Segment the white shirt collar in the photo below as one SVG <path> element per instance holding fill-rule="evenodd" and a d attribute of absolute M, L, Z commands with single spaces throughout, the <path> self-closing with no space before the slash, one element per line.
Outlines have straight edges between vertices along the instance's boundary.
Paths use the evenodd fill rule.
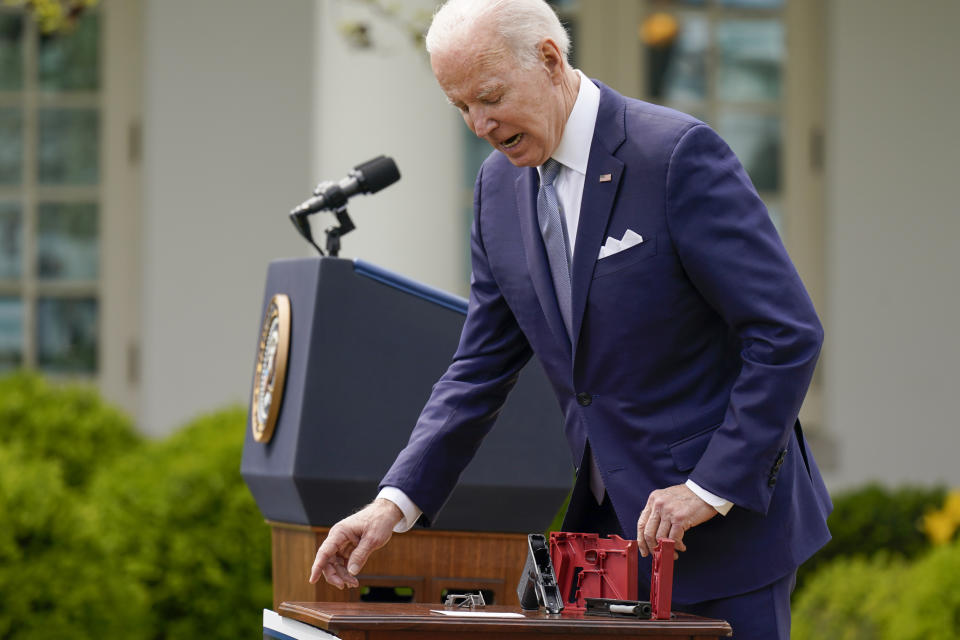
<path fill-rule="evenodd" d="M 561 140 L 552 157 L 566 167 L 585 175 L 599 107 L 600 91 L 598 87 L 579 70 L 576 70 L 580 77 L 580 84 L 577 99 L 565 125 Z"/>

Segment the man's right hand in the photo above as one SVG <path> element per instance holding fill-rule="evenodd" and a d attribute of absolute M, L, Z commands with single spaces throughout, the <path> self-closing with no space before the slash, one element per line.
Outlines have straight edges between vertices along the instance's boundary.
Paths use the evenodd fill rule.
<path fill-rule="evenodd" d="M 322 574 L 328 583 L 339 589 L 360 586 L 356 576 L 362 569 L 371 553 L 385 545 L 389 540 L 395 527 L 404 517 L 402 512 L 393 502 L 379 498 L 358 512 L 342 520 L 333 526 L 318 550 L 309 579 L 310 583 L 316 583 Z"/>

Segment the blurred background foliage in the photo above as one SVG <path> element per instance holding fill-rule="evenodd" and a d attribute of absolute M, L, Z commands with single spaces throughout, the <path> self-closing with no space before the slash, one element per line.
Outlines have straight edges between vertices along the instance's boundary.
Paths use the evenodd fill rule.
<path fill-rule="evenodd" d="M 270 533 L 239 473 L 246 420 L 243 408 L 233 408 L 196 418 L 166 439 L 151 442 L 138 435 L 129 419 L 86 387 L 52 384 L 33 374 L 16 374 L 0 379 L 0 639 L 23 640 L 57 637 L 76 639 L 115 637 L 150 640 L 199 637 L 218 638 L 256 637 L 261 624 L 261 610 L 271 604 Z M 829 522 L 834 539 L 800 570 L 793 608 L 794 639 L 891 640 L 960 638 L 960 492 L 937 487 L 886 488 L 872 485 L 835 495 L 835 508 Z"/>
<path fill-rule="evenodd" d="M 270 532 L 238 472 L 246 422 L 244 410 L 235 408 L 197 418 L 165 440 L 142 440 L 126 417 L 101 401 L 95 390 L 86 387 L 53 385 L 34 375 L 18 374 L 0 379 L 0 639 L 22 640 L 60 637 L 75 639 L 121 637 L 135 639 L 256 637 L 261 624 L 262 608 L 271 606 Z"/>
<path fill-rule="evenodd" d="M 834 509 L 828 519 L 832 540 L 800 568 L 796 588 L 801 589 L 808 577 L 838 557 L 869 558 L 879 553 L 891 554 L 911 560 L 929 549 L 931 542 L 923 527 L 924 516 L 937 510 L 944 504 L 947 493 L 943 487 L 905 487 L 890 489 L 874 484 L 833 495 Z"/>
<path fill-rule="evenodd" d="M 119 559 L 124 572 L 145 589 L 149 596 L 148 628 L 165 630 L 155 638 L 221 637 L 232 638 L 251 637 L 262 623 L 262 608 L 272 606 L 270 532 L 239 473 L 246 418 L 244 410 L 232 409 L 198 418 L 168 438 L 124 457 L 107 472 L 98 476 L 89 496 L 96 506 L 103 547 L 108 556 Z"/>
<path fill-rule="evenodd" d="M 4 5 L 22 8 L 36 20 L 41 32 L 45 34 L 68 33 L 74 28 L 77 20 L 84 11 L 99 4 L 99 0 L 3 0 Z"/>
<path fill-rule="evenodd" d="M 955 541 L 929 549 L 912 563 L 902 557 L 881 552 L 869 558 L 863 556 L 849 557 L 840 556 L 822 567 L 794 597 L 792 639 L 797 640 L 820 640 L 826 638 L 838 640 L 953 640 L 960 636 L 960 541 Z"/>
<path fill-rule="evenodd" d="M 83 492 L 93 475 L 120 456 L 132 452 L 143 444 L 128 417 L 118 410 L 104 403 L 95 388 L 78 386 L 53 387 L 36 375 L 21 374 L 0 378 L 0 446 L 21 446 L 32 460 L 41 459 L 56 464 L 66 487 Z"/>

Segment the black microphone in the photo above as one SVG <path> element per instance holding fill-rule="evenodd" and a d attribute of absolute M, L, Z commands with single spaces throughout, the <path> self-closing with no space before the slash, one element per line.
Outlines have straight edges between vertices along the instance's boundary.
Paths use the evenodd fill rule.
<path fill-rule="evenodd" d="M 315 195 L 292 210 L 290 216 L 304 216 L 323 210 L 337 210 L 345 206 L 349 198 L 358 193 L 375 193 L 399 180 L 400 174 L 396 164 L 392 158 L 382 155 L 358 165 L 339 182 L 321 182 L 314 191 Z"/>

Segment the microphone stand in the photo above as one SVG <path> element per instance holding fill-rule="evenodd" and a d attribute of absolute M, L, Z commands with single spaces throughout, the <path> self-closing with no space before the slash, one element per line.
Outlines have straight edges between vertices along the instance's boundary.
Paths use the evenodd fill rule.
<path fill-rule="evenodd" d="M 326 248 L 330 256 L 338 257 L 341 246 L 340 238 L 356 228 L 348 214 L 346 205 L 334 211 L 339 226 L 331 226 L 325 230 L 326 236 Z"/>
<path fill-rule="evenodd" d="M 320 248 L 313 239 L 311 227 L 307 218 L 312 213 L 291 213 L 290 218 L 297 231 L 323 256 L 328 254 L 333 257 L 338 257 L 341 247 L 340 238 L 356 228 L 349 215 L 345 205 L 333 211 L 337 219 L 338 226 L 331 226 L 325 230 L 327 254 Z"/>

